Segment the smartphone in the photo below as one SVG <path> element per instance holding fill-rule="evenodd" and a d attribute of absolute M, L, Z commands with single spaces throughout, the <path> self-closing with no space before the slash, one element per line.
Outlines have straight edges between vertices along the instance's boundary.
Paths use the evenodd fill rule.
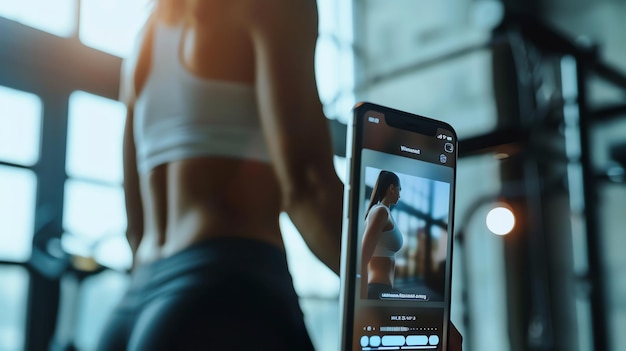
<path fill-rule="evenodd" d="M 348 129 L 348 179 L 345 190 L 340 307 L 342 332 L 340 351 L 382 350 L 447 350 L 450 313 L 454 206 L 457 154 L 457 135 L 450 125 L 441 121 L 367 102 L 361 102 L 354 107 L 352 120 Z"/>

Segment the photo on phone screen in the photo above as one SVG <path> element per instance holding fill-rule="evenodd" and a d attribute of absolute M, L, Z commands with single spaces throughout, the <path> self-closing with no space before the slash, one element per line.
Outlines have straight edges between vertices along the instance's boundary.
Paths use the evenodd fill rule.
<path fill-rule="evenodd" d="M 449 318 L 453 214 L 456 159 L 456 136 L 451 126 L 439 121 L 369 103 L 361 103 L 354 108 L 354 118 L 349 137 L 351 149 L 349 179 L 347 188 L 342 265 L 342 350 L 446 350 Z"/>

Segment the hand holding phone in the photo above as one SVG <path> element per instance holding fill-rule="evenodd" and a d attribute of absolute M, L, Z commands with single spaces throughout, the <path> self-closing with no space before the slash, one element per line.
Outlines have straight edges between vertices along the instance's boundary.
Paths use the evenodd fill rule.
<path fill-rule="evenodd" d="M 354 118 L 349 128 L 349 141 L 351 146 L 349 180 L 346 187 L 342 263 L 342 290 L 341 294 L 342 324 L 341 350 L 449 350 L 450 292 L 454 197 L 456 170 L 457 139 L 453 128 L 444 122 L 370 103 L 358 103 L 354 109 Z"/>

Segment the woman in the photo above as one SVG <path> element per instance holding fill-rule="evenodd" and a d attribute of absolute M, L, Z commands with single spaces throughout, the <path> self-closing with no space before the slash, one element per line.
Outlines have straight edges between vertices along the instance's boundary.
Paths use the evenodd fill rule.
<path fill-rule="evenodd" d="M 126 62 L 121 96 L 128 110 L 124 142 L 124 182 L 128 223 L 127 236 L 135 257 L 131 286 L 105 328 L 99 350 L 183 350 L 210 349 L 313 350 L 289 275 L 278 219 L 282 210 L 287 213 L 314 254 L 334 271 L 339 272 L 340 242 L 343 186 L 334 171 L 330 133 L 316 89 L 313 58 L 318 31 L 316 1 L 262 0 L 159 0 L 141 35 L 135 56 Z"/>
<path fill-rule="evenodd" d="M 394 173 L 382 170 L 379 175 L 373 189 L 368 208 L 366 212 L 365 229 L 362 241 L 361 276 L 362 298 L 365 291 L 368 299 L 378 299 L 383 292 L 392 292 L 395 272 L 395 255 L 403 246 L 403 237 L 390 212 L 390 208 L 399 201 L 401 188 L 398 176 Z"/>
<path fill-rule="evenodd" d="M 99 350 L 194 350 L 203 349 L 313 350 L 287 267 L 278 218 L 282 210 L 288 214 L 312 252 L 335 272 L 339 272 L 343 185 L 334 171 L 331 139 L 317 91 L 314 68 L 318 18 L 316 0 L 156 0 L 154 10 L 138 40 L 137 53 L 125 63 L 121 93 L 128 110 L 124 142 L 124 182 L 128 223 L 127 236 L 135 257 L 131 287 L 113 314 L 101 338 Z"/>

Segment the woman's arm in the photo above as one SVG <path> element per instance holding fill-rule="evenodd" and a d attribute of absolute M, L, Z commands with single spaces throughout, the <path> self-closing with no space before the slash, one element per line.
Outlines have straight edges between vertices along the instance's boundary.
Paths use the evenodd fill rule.
<path fill-rule="evenodd" d="M 123 179 L 127 223 L 126 236 L 134 256 L 143 235 L 143 227 L 144 223 L 143 212 L 143 205 L 141 199 L 138 173 L 136 163 L 136 154 L 132 127 L 133 121 L 133 110 L 132 106 L 128 106 L 123 141 L 123 169 L 124 181 Z"/>
<path fill-rule="evenodd" d="M 317 90 L 314 67 L 315 49 L 318 31 L 317 24 L 317 9 L 315 0 L 266 0 L 262 1 L 251 1 L 249 22 L 256 60 L 256 83 L 262 124 L 274 168 L 281 187 L 283 206 L 312 252 L 335 272 L 339 274 L 341 237 L 341 223 L 343 199 L 343 185 L 335 172 L 333 162 L 332 143 L 328 122 L 323 113 Z"/>
<path fill-rule="evenodd" d="M 373 254 L 381 234 L 388 220 L 387 212 L 382 206 L 371 210 L 368 216 L 367 224 L 363 236 L 361 250 L 361 270 L 360 268 L 361 276 L 360 280 L 361 290 L 361 298 L 367 298 L 368 270 L 368 266 Z"/>
<path fill-rule="evenodd" d="M 143 207 L 140 191 L 139 178 L 136 161 L 136 153 L 133 129 L 134 111 L 134 67 L 129 61 L 125 61 L 122 68 L 120 95 L 120 100 L 126 104 L 126 117 L 123 138 L 123 182 L 125 205 L 127 221 L 126 236 L 132 251 L 134 257 L 142 237 L 144 228 Z"/>

